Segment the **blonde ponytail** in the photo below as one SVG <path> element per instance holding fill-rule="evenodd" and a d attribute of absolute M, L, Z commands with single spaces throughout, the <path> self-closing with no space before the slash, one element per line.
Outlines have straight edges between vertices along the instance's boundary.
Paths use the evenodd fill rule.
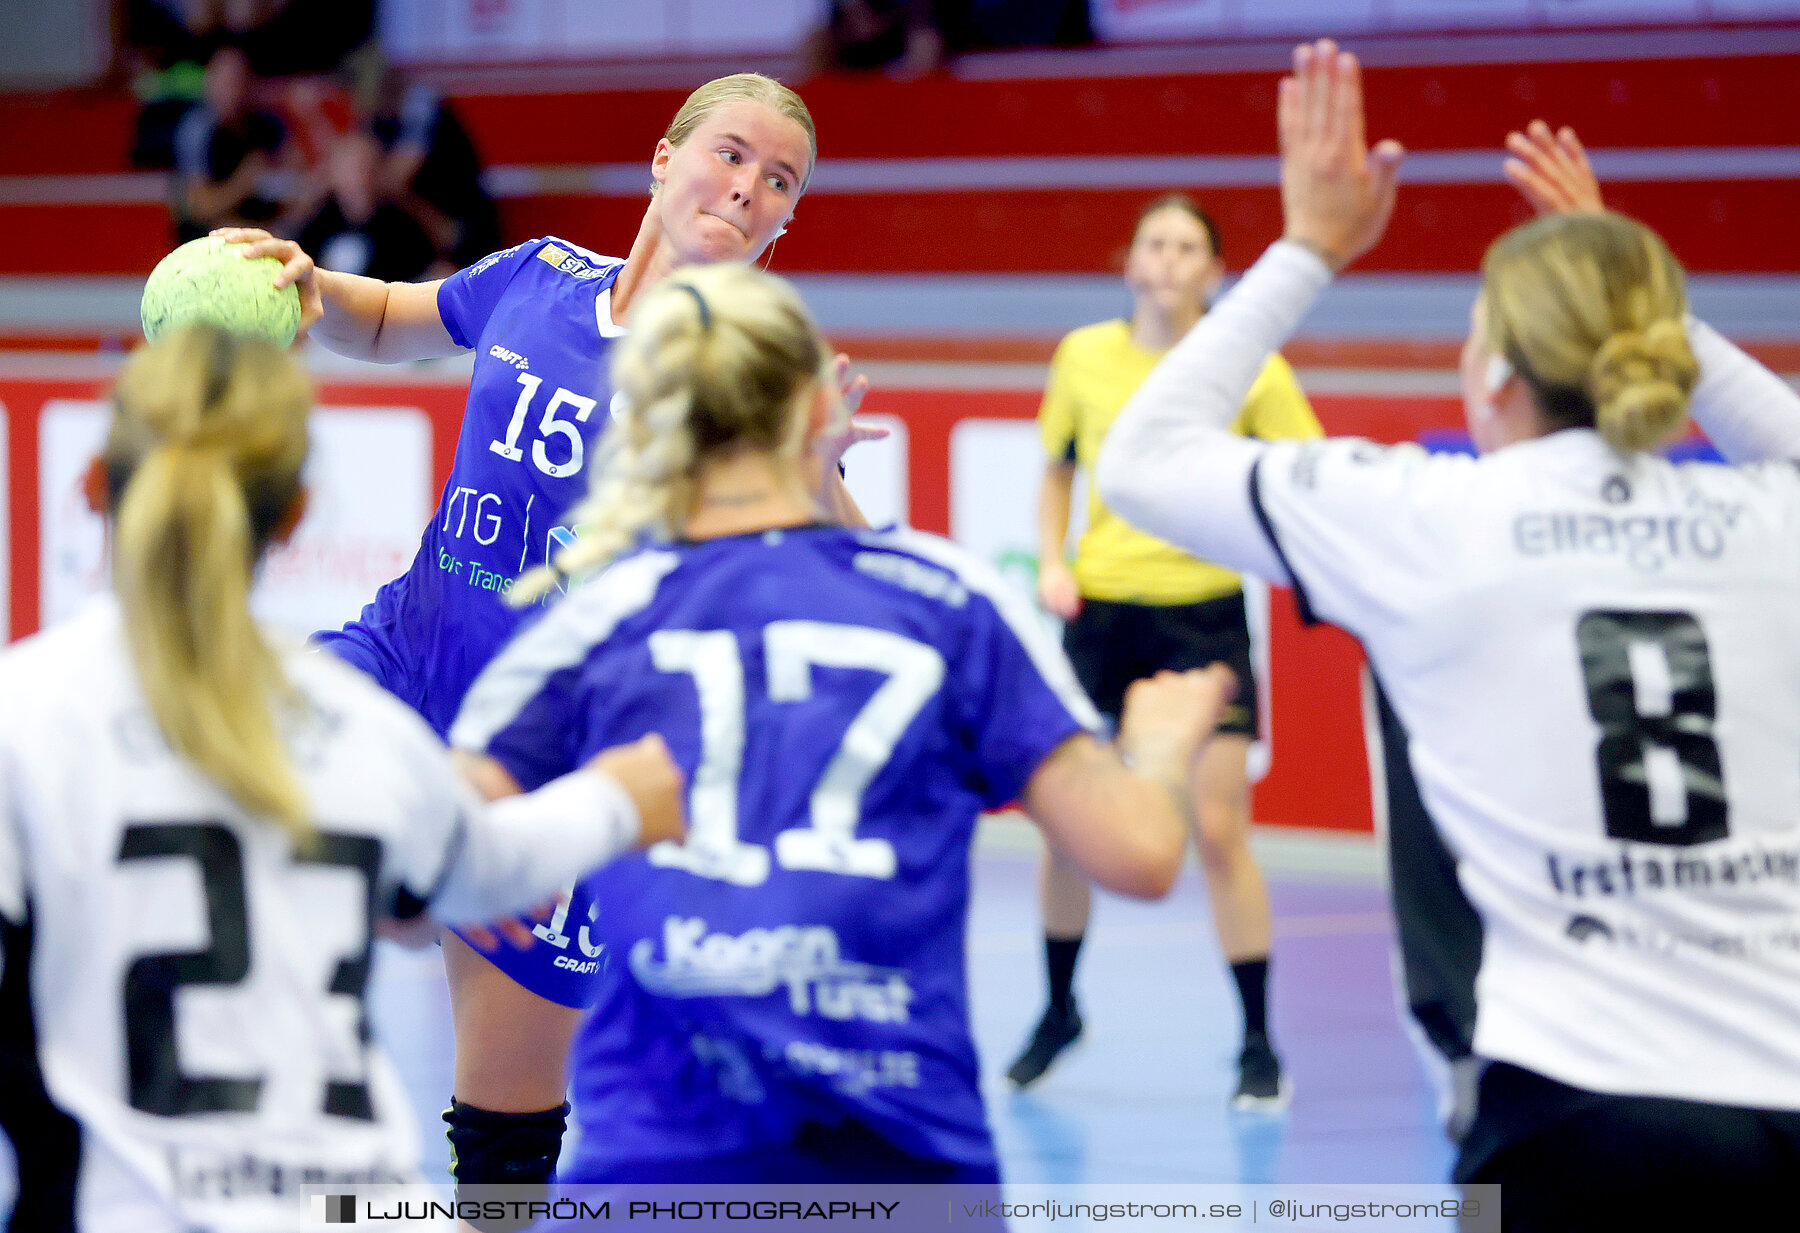
<path fill-rule="evenodd" d="M 1679 321 L 1663 317 L 1641 330 L 1625 330 L 1613 335 L 1598 349 L 1589 368 L 1587 388 L 1596 408 L 1596 429 L 1617 449 L 1628 452 L 1651 449 L 1679 433 L 1685 425 L 1689 395 L 1698 377 L 1698 367 L 1689 346 L 1684 325 Z"/>
<path fill-rule="evenodd" d="M 742 451 L 764 451 L 799 465 L 806 418 L 795 407 L 799 393 L 824 377 L 825 346 L 797 293 L 781 279 L 741 265 L 721 264 L 682 271 L 641 298 L 632 315 L 630 334 L 615 347 L 611 379 L 623 402 L 603 438 L 589 496 L 567 516 L 578 532 L 575 542 L 558 553 L 551 566 L 526 573 L 508 594 L 515 606 L 538 600 L 565 580 L 593 572 L 641 540 L 666 541 L 682 533 L 701 464 Z"/>
<path fill-rule="evenodd" d="M 1592 427 L 1622 453 L 1653 449 L 1682 432 L 1698 369 L 1686 338 L 1685 274 L 1658 235 L 1641 223 L 1614 213 L 1583 215 L 1554 215 L 1517 227 L 1493 242 L 1483 264 L 1488 341 L 1526 380 L 1549 427 Z"/>
<path fill-rule="evenodd" d="M 299 496 L 311 391 L 295 360 L 267 344 L 198 325 L 160 340 L 136 354 L 119 379 L 106 459 L 113 490 L 114 574 L 130 655 L 153 715 L 169 744 L 251 813 L 271 819 L 300 844 L 312 833 L 302 784 L 281 739 L 278 708 L 290 701 L 291 687 L 249 612 L 252 573 L 270 534 Z"/>

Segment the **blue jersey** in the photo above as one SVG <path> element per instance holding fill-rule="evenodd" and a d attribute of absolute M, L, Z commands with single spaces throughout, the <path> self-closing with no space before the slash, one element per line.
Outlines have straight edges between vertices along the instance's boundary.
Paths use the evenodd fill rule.
<path fill-rule="evenodd" d="M 968 1019 L 963 952 L 971 838 L 977 812 L 1012 801 L 1055 746 L 1100 721 L 1037 615 L 986 566 L 947 542 L 924 534 L 810 527 L 637 552 L 581 586 L 512 643 L 475 683 L 451 736 L 455 746 L 488 751 L 529 789 L 573 768 L 601 749 L 659 731 L 689 778 L 689 839 L 617 861 L 583 884 L 598 910 L 587 928 L 599 954 L 596 1006 L 577 1039 L 575 1085 L 586 1166 L 716 1155 L 788 1141 L 804 1123 L 858 1123 L 914 1156 L 993 1167 Z M 570 948 L 522 952 L 552 965 Z"/>
<path fill-rule="evenodd" d="M 508 606 L 505 595 L 518 575 L 545 562 L 571 534 L 559 521 L 586 494 L 595 439 L 610 419 L 608 350 L 623 330 L 611 320 L 611 288 L 622 264 L 551 236 L 491 255 L 444 280 L 437 297 L 440 315 L 455 344 L 477 351 L 453 468 L 409 572 L 383 587 L 354 623 L 316 635 L 316 641 L 373 676 L 444 735 L 473 679 L 518 627 L 522 613 Z"/>

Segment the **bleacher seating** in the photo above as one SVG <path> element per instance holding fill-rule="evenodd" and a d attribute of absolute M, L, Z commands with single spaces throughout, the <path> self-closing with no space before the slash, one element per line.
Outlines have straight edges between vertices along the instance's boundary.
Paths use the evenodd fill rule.
<path fill-rule="evenodd" d="M 1014 77 L 992 67 L 903 82 L 877 76 L 827 76 L 805 83 L 826 160 L 775 262 L 786 273 L 1003 280 L 1112 274 L 1140 203 L 1164 187 L 1198 189 L 1223 224 L 1231 260 L 1241 263 L 1277 234 L 1280 222 L 1271 146 L 1274 68 L 1245 69 L 1243 53 L 1193 48 L 1191 73 L 1139 72 L 1109 53 L 1110 76 L 1088 76 L 1097 62 L 1074 52 L 1030 57 L 1031 76 Z M 1574 125 L 1600 156 L 1612 203 L 1659 228 L 1697 275 L 1759 276 L 1800 269 L 1800 231 L 1789 219 L 1800 183 L 1800 109 L 1780 105 L 1800 64 L 1800 37 L 1790 32 L 1753 54 L 1672 54 L 1709 49 L 1702 31 L 1650 59 L 1371 67 L 1370 108 L 1382 133 L 1398 136 L 1413 152 L 1406 195 L 1389 237 L 1359 268 L 1366 275 L 1465 275 L 1477 266 L 1485 240 L 1525 214 L 1499 176 L 1498 144 L 1505 126 L 1539 116 Z M 48 275 L 141 276 L 170 244 L 159 178 L 125 169 L 133 112 L 128 100 L 77 96 L 0 98 L 0 279 Z M 510 238 L 555 232 L 603 247 L 627 244 L 645 203 L 645 164 L 683 89 L 492 91 L 475 82 L 448 82 L 459 110 L 489 165 Z M 1054 329 L 1021 322 L 1009 344 L 1004 320 L 984 331 L 986 355 L 1037 356 Z M 1763 330 L 1768 341 L 1800 339 L 1800 320 L 1792 312 Z M 929 349 L 957 356 L 955 313 Z"/>

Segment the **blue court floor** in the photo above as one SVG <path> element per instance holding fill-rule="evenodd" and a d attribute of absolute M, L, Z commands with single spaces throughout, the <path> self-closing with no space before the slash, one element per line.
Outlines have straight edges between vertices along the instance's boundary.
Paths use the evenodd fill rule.
<path fill-rule="evenodd" d="M 1088 1031 L 1082 1041 L 1032 1091 L 1016 1093 L 1001 1075 L 1035 1023 L 1045 992 L 1035 893 L 1036 860 L 1026 823 L 987 824 L 977 850 L 969 942 L 972 1003 L 988 1108 L 1008 1183 L 1038 1183 L 1411 1183 L 1431 1186 L 1411 1199 L 1449 1198 L 1450 1149 L 1436 1123 L 1432 1088 L 1395 1011 L 1390 960 L 1392 923 L 1369 849 L 1355 845 L 1259 842 L 1274 907 L 1273 1034 L 1294 1080 L 1293 1108 L 1280 1119 L 1228 1112 L 1240 1016 L 1212 931 L 1203 879 L 1191 865 L 1168 900 L 1150 905 L 1099 895 L 1076 986 Z M 377 1033 L 395 1059 L 417 1106 L 426 1176 L 444 1178 L 448 1154 L 439 1117 L 451 1087 L 453 1044 L 447 995 L 436 948 L 407 953 L 383 944 L 378 949 L 371 1004 Z M 10 1154 L 0 1139 L 0 1213 L 9 1208 L 14 1183 Z M 1407 1230 L 1450 1229 L 1450 1222 L 1416 1220 Z"/>
<path fill-rule="evenodd" d="M 1235 995 L 1212 933 L 1204 881 L 1191 863 L 1169 900 L 1150 905 L 1100 895 L 1076 982 L 1087 1034 L 1053 1071 L 1029 1092 L 1015 1092 L 1002 1073 L 1033 1027 L 1044 997 L 1042 949 L 1035 895 L 1035 854 L 1013 840 L 978 844 L 969 943 L 973 1010 L 988 1108 L 1009 1183 L 1432 1183 L 1444 1198 L 1452 1152 L 1437 1125 L 1433 1089 L 1396 1012 L 1390 961 L 1392 921 L 1368 851 L 1348 869 L 1318 869 L 1344 861 L 1268 862 L 1273 907 L 1272 1028 L 1295 1085 L 1292 1109 L 1280 1119 L 1230 1113 L 1240 1024 Z M 384 948 L 377 966 L 375 1012 L 378 1033 L 396 1057 L 419 1106 L 427 1175 L 443 1177 L 446 1153 L 439 1116 L 449 1093 L 452 1044 L 447 1001 L 435 951 L 408 954 Z"/>

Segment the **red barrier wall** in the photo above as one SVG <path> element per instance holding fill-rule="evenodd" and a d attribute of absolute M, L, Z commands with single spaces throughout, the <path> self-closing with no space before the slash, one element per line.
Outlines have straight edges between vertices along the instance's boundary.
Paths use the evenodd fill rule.
<path fill-rule="evenodd" d="M 1272 710 L 1275 717 L 1274 767 L 1255 792 L 1258 822 L 1366 832 L 1371 826 L 1358 685 L 1360 650 L 1351 638 L 1334 629 L 1301 627 L 1288 592 L 1276 590 L 1271 607 Z M 36 630 L 40 619 L 39 412 L 52 399 L 91 399 L 105 395 L 105 379 L 0 380 L 0 404 L 5 408 L 7 426 L 10 624 L 14 637 Z M 867 411 L 901 416 L 909 428 L 911 520 L 921 529 L 944 533 L 950 516 L 949 467 L 951 430 L 964 418 L 1021 419 L 1035 415 L 1038 396 L 1030 391 L 883 389 L 870 396 Z M 425 410 L 433 425 L 433 485 L 440 488 L 449 471 L 462 409 L 463 388 L 446 384 L 362 384 L 326 380 L 319 386 L 320 403 L 345 406 L 414 406 Z M 1457 426 L 1461 415 L 1452 400 L 1437 398 L 1386 399 L 1321 396 L 1314 403 L 1328 431 L 1389 441 L 1410 439 L 1423 429 Z"/>

